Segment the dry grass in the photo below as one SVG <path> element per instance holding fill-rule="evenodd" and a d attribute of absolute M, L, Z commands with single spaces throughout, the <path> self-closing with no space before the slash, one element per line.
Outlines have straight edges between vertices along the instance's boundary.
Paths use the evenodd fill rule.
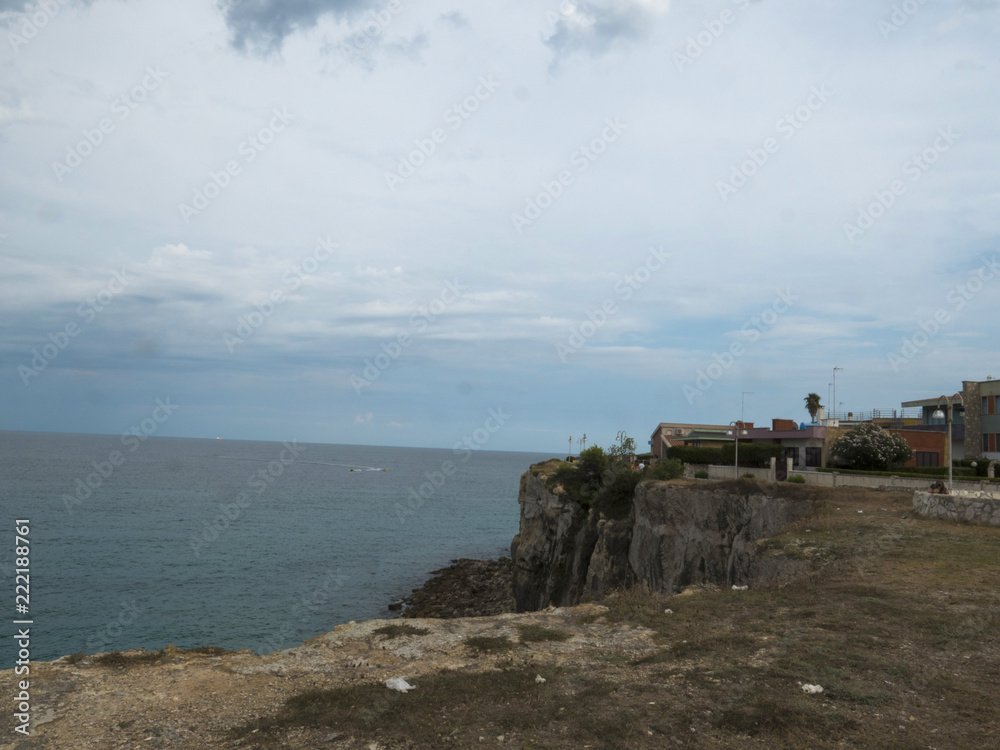
<path fill-rule="evenodd" d="M 480 737 L 522 748 L 902 748 L 1000 748 L 1000 704 L 995 700 L 1000 668 L 1000 529 L 914 519 L 908 494 L 845 489 L 829 493 L 826 508 L 795 523 L 760 547 L 769 560 L 788 560 L 808 571 L 784 585 L 759 583 L 747 591 L 702 588 L 669 598 L 640 590 L 621 592 L 608 600 L 609 610 L 601 619 L 611 627 L 652 629 L 658 649 L 642 654 L 578 651 L 576 657 L 546 664 L 516 662 L 523 650 L 508 651 L 509 668 L 487 672 L 445 672 L 423 678 L 413 693 L 395 694 L 376 684 L 299 694 L 272 716 L 260 718 L 228 736 L 239 747 L 279 747 L 286 729 L 334 728 L 362 746 L 422 748 L 481 746 Z M 479 653 L 506 651 L 516 644 L 500 637 L 467 645 Z M 803 683 L 821 684 L 824 693 L 809 696 L 800 689 Z M 521 641 L 542 640 L 537 632 L 521 630 Z M 580 620 L 572 626 L 582 632 L 596 623 Z"/>

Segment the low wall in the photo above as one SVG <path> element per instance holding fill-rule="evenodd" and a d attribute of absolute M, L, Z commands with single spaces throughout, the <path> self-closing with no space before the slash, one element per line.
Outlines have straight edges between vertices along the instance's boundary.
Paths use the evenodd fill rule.
<path fill-rule="evenodd" d="M 802 470 L 794 470 L 788 474 L 800 474 L 807 484 L 828 487 L 863 487 L 880 489 L 905 491 L 926 490 L 937 480 L 929 478 L 915 478 L 902 475 L 883 476 L 871 475 L 860 475 Z M 707 470 L 710 479 L 732 479 L 734 475 L 734 466 L 706 465 L 692 465 L 685 466 L 685 478 L 694 478 L 694 472 L 698 470 Z M 962 479 L 953 479 L 954 491 L 971 491 L 1000 493 L 1000 486 L 996 482 Z M 738 476 L 747 473 L 753 473 L 757 479 L 774 481 L 769 470 L 740 467 Z M 947 483 L 947 477 L 941 479 Z"/>
<path fill-rule="evenodd" d="M 915 514 L 927 517 L 956 521 L 962 521 L 1000 526 L 1000 495 L 983 492 L 969 492 L 955 493 L 947 495 L 919 491 L 914 493 L 913 506 Z"/>

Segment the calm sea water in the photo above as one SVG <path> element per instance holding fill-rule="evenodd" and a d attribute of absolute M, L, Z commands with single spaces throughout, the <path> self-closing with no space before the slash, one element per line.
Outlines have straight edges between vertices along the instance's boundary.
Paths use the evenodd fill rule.
<path fill-rule="evenodd" d="M 551 457 L 543 454 L 304 444 L 289 448 L 280 443 L 160 438 L 126 444 L 117 436 L 0 432 L 0 526 L 7 529 L 0 559 L 9 612 L 13 616 L 14 519 L 30 519 L 32 660 L 49 660 L 69 653 L 211 645 L 264 652 L 294 646 L 343 622 L 391 616 L 386 607 L 420 585 L 430 572 L 459 557 L 491 558 L 506 554 L 518 526 L 518 480 L 531 463 Z M 3 669 L 15 659 L 12 645 L 3 645 Z M 423 503 L 409 493 L 423 489 Z"/>

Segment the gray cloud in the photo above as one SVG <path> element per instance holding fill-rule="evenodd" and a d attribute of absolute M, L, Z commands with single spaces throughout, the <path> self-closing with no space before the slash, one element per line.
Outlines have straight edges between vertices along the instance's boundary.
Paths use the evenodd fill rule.
<path fill-rule="evenodd" d="M 241 51 L 252 50 L 263 53 L 279 50 L 286 37 L 296 31 L 306 30 L 316 25 L 321 16 L 328 15 L 338 18 L 352 18 L 377 5 L 371 0 L 229 0 L 221 4 L 227 24 L 230 28 L 232 46 Z"/>
<path fill-rule="evenodd" d="M 596 57 L 605 54 L 614 46 L 631 44 L 641 40 L 645 37 L 656 16 L 668 8 L 669 2 L 645 2 L 641 0 L 606 0 L 602 2 L 565 2 L 560 6 L 554 32 L 544 41 L 557 55 L 552 67 L 557 67 L 561 58 L 578 51 Z"/>
<path fill-rule="evenodd" d="M 468 20 L 460 11 L 452 11 L 450 12 L 441 14 L 440 19 L 444 22 L 458 29 L 465 29 L 471 27 Z"/>

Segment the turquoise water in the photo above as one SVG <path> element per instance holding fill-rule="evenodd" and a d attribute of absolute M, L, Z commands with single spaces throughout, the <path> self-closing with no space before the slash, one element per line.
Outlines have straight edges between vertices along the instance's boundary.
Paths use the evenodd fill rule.
<path fill-rule="evenodd" d="M 391 616 L 386 606 L 425 581 L 429 572 L 459 557 L 491 558 L 506 554 L 518 526 L 518 480 L 531 463 L 551 457 L 543 454 L 330 445 L 160 438 L 124 442 L 117 436 L 0 432 L 0 523 L 10 530 L 0 561 L 14 619 L 14 519 L 31 521 L 31 576 L 32 660 L 45 660 L 76 652 L 210 645 L 267 652 L 296 645 L 345 621 Z M 2 669 L 13 664 L 13 646 L 7 646 Z"/>

